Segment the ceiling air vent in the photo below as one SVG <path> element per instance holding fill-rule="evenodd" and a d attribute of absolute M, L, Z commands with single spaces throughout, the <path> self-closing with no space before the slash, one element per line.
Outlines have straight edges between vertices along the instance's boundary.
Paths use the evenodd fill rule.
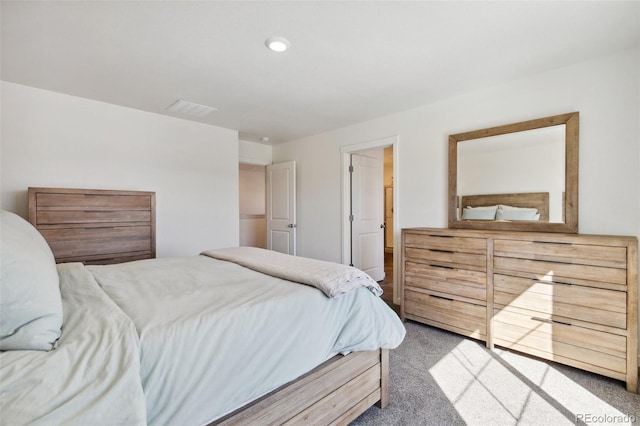
<path fill-rule="evenodd" d="M 177 100 L 167 108 L 167 110 L 175 113 L 187 115 L 195 117 L 202 117 L 208 114 L 217 110 L 218 109 L 208 106 L 194 103 L 182 100 Z"/>

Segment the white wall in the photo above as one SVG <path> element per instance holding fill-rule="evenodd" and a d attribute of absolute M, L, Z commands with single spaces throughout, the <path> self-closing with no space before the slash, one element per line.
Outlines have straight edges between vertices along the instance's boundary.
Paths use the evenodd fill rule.
<path fill-rule="evenodd" d="M 1 88 L 1 202 L 2 208 L 27 217 L 27 186 L 141 190 L 156 192 L 157 256 L 194 255 L 205 249 L 238 245 L 239 234 L 238 169 L 238 136 L 236 131 L 122 107 L 2 81 Z"/>
<path fill-rule="evenodd" d="M 244 140 L 239 140 L 239 159 L 241 163 L 249 164 L 266 165 L 272 163 L 272 146 Z"/>

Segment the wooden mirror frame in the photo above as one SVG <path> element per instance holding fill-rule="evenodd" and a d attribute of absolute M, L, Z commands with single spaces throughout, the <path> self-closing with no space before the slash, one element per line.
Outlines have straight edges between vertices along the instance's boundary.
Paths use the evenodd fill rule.
<path fill-rule="evenodd" d="M 449 162 L 448 179 L 449 183 L 448 214 L 448 228 L 475 229 L 510 231 L 526 231 L 572 233 L 578 233 L 578 151 L 579 129 L 579 112 L 569 113 L 505 125 L 451 135 L 449 137 Z M 564 223 L 535 222 L 467 220 L 457 220 L 457 147 L 460 142 L 548 127 L 565 124 L 565 174 Z"/>

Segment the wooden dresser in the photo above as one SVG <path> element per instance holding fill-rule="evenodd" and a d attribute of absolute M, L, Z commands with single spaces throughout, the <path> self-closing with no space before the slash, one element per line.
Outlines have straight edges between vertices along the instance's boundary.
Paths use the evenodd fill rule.
<path fill-rule="evenodd" d="M 628 391 L 638 392 L 637 346 L 638 342 L 638 243 L 635 237 L 537 233 L 533 232 L 503 232 L 416 228 L 402 230 L 402 317 L 438 327 L 485 341 L 489 348 L 497 345 L 590 371 L 627 382 Z"/>
<path fill-rule="evenodd" d="M 38 229 L 48 242 L 53 252 L 57 263 L 68 262 L 83 262 L 87 264 L 109 264 L 155 257 L 155 192 L 100 190 L 45 188 L 29 188 L 29 221 Z"/>

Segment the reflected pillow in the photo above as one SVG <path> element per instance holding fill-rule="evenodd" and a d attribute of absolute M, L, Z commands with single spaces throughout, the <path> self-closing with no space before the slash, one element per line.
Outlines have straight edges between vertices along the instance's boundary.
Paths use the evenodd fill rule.
<path fill-rule="evenodd" d="M 540 216 L 536 208 L 522 208 L 505 205 L 500 205 L 496 213 L 496 220 L 502 220 L 525 221 L 532 221 L 539 220 Z"/>
<path fill-rule="evenodd" d="M 480 207 L 467 207 L 463 209 L 462 220 L 496 220 L 496 213 L 498 206 L 482 206 Z"/>
<path fill-rule="evenodd" d="M 61 333 L 62 319 L 62 305 L 58 275 L 54 258 L 50 248 L 41 234 L 28 222 L 15 214 L 5 211 L 0 211 L 0 260 L 2 268 L 0 290 L 2 297 L 0 303 L 0 350 L 51 350 Z"/>

